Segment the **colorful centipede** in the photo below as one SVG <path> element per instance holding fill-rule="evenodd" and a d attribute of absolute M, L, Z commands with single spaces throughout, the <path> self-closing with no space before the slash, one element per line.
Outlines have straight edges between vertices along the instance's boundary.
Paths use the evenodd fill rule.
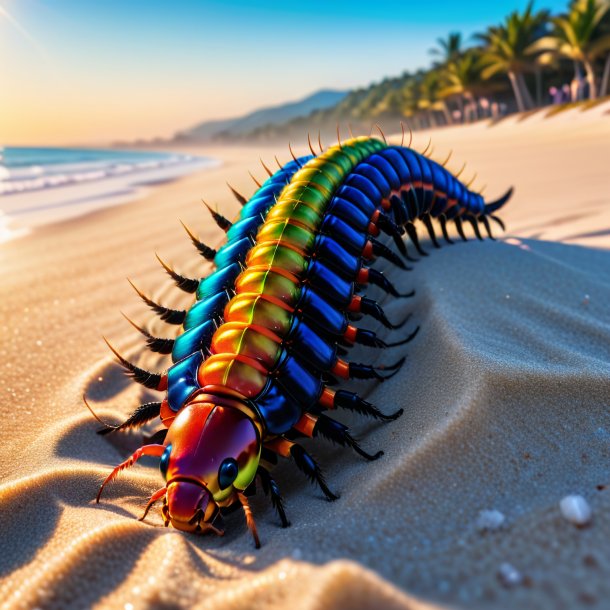
<path fill-rule="evenodd" d="M 247 497 L 256 492 L 257 479 L 278 514 L 282 527 L 289 525 L 279 487 L 270 473 L 279 458 L 288 458 L 332 501 L 338 497 L 329 489 L 318 463 L 298 442 L 301 437 L 319 437 L 352 449 L 368 460 L 378 459 L 383 452 L 367 453 L 350 434 L 348 428 L 327 414 L 336 409 L 345 409 L 380 420 L 394 420 L 402 414 L 402 409 L 388 415 L 353 392 L 333 388 L 340 379 L 387 379 L 398 371 L 405 358 L 389 366 L 379 367 L 345 360 L 349 348 L 357 344 L 381 349 L 402 345 L 413 339 L 419 329 L 391 344 L 371 330 L 353 325 L 353 318 L 368 316 L 392 330 L 403 325 L 390 322 L 379 303 L 359 292 L 371 284 L 400 299 L 414 294 L 400 294 L 383 273 L 368 265 L 380 257 L 406 270 L 408 261 L 416 260 L 408 250 L 406 237 L 420 256 L 427 255 L 418 238 L 416 223 L 422 222 L 434 247 L 440 247 L 432 219 L 439 223 L 444 240 L 452 244 L 447 225 L 453 223 L 459 236 L 465 241 L 464 222 L 471 226 L 477 238 L 482 239 L 481 226 L 491 238 L 490 218 L 504 227 L 495 213 L 510 198 L 511 190 L 494 203 L 486 203 L 440 164 L 411 149 L 369 137 L 357 137 L 316 153 L 294 160 L 272 173 L 249 200 L 233 191 L 243 207 L 235 223 L 210 209 L 215 222 L 226 232 L 227 242 L 216 250 L 199 241 L 187 227 L 188 234 L 201 255 L 216 266 L 214 273 L 202 279 L 185 278 L 160 261 L 180 289 L 195 295 L 193 306 L 183 311 L 162 306 L 134 287 L 146 304 L 168 324 L 183 326 L 176 339 L 158 338 L 136 325 L 153 352 L 171 354 L 172 364 L 164 373 L 153 373 L 130 363 L 108 344 L 128 374 L 145 387 L 166 393 L 162 401 L 143 404 L 123 423 L 100 430 L 102 434 L 137 428 L 159 417 L 164 427 L 111 472 L 98 490 L 97 502 L 105 486 L 144 455 L 159 457 L 165 484 L 152 495 L 141 518 L 160 500 L 164 525 L 191 532 L 224 532 L 223 514 L 240 505 L 257 547 L 261 545 Z"/>

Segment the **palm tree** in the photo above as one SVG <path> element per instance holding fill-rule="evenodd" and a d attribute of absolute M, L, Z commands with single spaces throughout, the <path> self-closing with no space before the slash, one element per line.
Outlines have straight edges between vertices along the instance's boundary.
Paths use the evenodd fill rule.
<path fill-rule="evenodd" d="M 594 67 L 594 61 L 604 53 L 610 50 L 610 33 L 603 33 L 599 27 L 604 17 L 610 10 L 610 3 L 606 0 L 574 0 L 567 14 L 551 19 L 555 27 L 553 34 L 540 39 L 531 47 L 531 51 L 542 51 L 570 59 L 574 62 L 576 70 L 581 63 L 585 71 L 590 93 L 590 98 L 594 100 L 597 96 L 597 84 Z"/>
<path fill-rule="evenodd" d="M 436 65 L 444 65 L 458 58 L 462 52 L 462 35 L 458 32 L 453 32 L 448 35 L 446 39 L 440 38 L 437 39 L 437 47 L 430 49 L 429 53 L 438 59 L 437 60 Z"/>
<path fill-rule="evenodd" d="M 488 28 L 488 32 L 475 36 L 485 44 L 484 62 L 486 66 L 482 73 L 483 78 L 487 79 L 498 73 L 506 73 L 510 81 L 519 111 L 523 111 L 533 107 L 533 102 L 525 81 L 524 74 L 532 69 L 534 63 L 532 55 L 531 45 L 543 34 L 545 25 L 548 19 L 548 14 L 546 10 L 533 12 L 533 2 L 530 2 L 523 13 L 515 12 L 511 13 L 502 24 Z"/>
<path fill-rule="evenodd" d="M 464 116 L 464 100 L 474 112 L 475 118 L 477 114 L 476 107 L 476 96 L 483 92 L 482 75 L 483 67 L 482 58 L 478 49 L 469 49 L 460 57 L 455 60 L 448 63 L 443 71 L 444 85 L 438 92 L 438 96 L 442 98 L 452 97 L 456 97 L 462 116 Z"/>

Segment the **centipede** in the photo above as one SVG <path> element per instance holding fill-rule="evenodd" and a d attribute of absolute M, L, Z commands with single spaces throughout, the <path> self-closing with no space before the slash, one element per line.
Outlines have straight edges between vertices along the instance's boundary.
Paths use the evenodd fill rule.
<path fill-rule="evenodd" d="M 492 221 L 505 230 L 497 211 L 510 199 L 512 188 L 496 201 L 488 202 L 437 161 L 411 148 L 412 133 L 406 146 L 404 127 L 401 145 L 391 145 L 382 137 L 358 136 L 316 151 L 309 140 L 311 155 L 295 157 L 274 172 L 263 164 L 268 176 L 248 199 L 229 186 L 242 208 L 233 222 L 208 205 L 212 218 L 227 238 L 217 249 L 202 243 L 190 228 L 184 227 L 197 252 L 215 269 L 204 278 L 186 278 L 160 259 L 161 265 L 179 289 L 193 296 L 191 307 L 181 310 L 159 304 L 132 283 L 141 300 L 165 323 L 178 327 L 175 338 L 164 338 L 129 320 L 145 339 L 148 350 L 172 358 L 164 372 L 152 372 L 129 361 L 107 342 L 126 374 L 148 389 L 161 392 L 162 400 L 142 404 L 122 423 L 112 426 L 98 418 L 84 396 L 85 404 L 104 426 L 98 433 L 109 434 L 139 428 L 156 420 L 161 428 L 105 478 L 96 496 L 98 504 L 105 487 L 144 456 L 157 456 L 164 485 L 152 494 L 140 519 L 144 520 L 154 504 L 160 501 L 163 524 L 187 532 L 225 534 L 225 515 L 241 508 L 257 549 L 261 545 L 249 499 L 260 489 L 270 502 L 282 527 L 289 526 L 285 503 L 272 471 L 281 460 L 288 460 L 331 501 L 336 500 L 316 459 L 302 446 L 304 437 L 334 443 L 371 461 L 381 458 L 383 451 L 369 453 L 331 413 L 340 409 L 388 423 L 402 416 L 403 408 L 387 413 L 359 395 L 340 386 L 345 380 L 364 379 L 383 381 L 398 373 L 406 355 L 383 367 L 349 360 L 349 350 L 358 345 L 373 350 L 401 349 L 416 337 L 419 328 L 399 332 L 411 317 L 391 322 L 379 302 L 366 294 L 370 286 L 388 298 L 409 299 L 415 292 L 401 293 L 375 265 L 376 261 L 408 271 L 443 242 L 467 241 L 465 226 L 471 227 L 476 239 L 493 238 Z M 392 342 L 367 326 L 367 322 L 387 334 L 400 334 Z M 419 241 L 418 229 L 425 230 L 430 242 Z"/>

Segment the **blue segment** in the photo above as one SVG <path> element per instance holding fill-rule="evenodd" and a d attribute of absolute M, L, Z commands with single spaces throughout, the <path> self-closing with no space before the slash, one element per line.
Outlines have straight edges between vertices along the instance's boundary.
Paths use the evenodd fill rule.
<path fill-rule="evenodd" d="M 337 347 L 334 339 L 332 344 L 322 338 L 309 326 L 303 321 L 295 317 L 287 337 L 292 353 L 298 355 L 298 358 L 318 371 L 328 371 L 335 365 L 337 358 Z"/>
<path fill-rule="evenodd" d="M 382 194 L 375 184 L 369 179 L 361 175 L 355 171 L 346 178 L 343 184 L 351 187 L 362 192 L 373 202 L 381 202 L 382 198 Z"/>
<path fill-rule="evenodd" d="M 292 398 L 278 383 L 276 378 L 270 377 L 264 389 L 256 398 L 254 404 L 260 414 L 262 419 L 269 434 L 282 434 L 286 432 L 295 425 L 302 415 L 302 408 L 297 401 Z"/>
<path fill-rule="evenodd" d="M 366 194 L 350 185 L 343 185 L 338 190 L 336 196 L 342 198 L 351 203 L 359 210 L 369 218 L 370 218 L 379 204 L 379 200 L 375 202 L 369 198 Z"/>
<path fill-rule="evenodd" d="M 326 215 L 323 219 L 318 232 L 326 234 L 331 236 L 350 253 L 360 256 L 367 242 L 367 234 L 355 231 L 345 222 L 333 215 Z"/>
<path fill-rule="evenodd" d="M 187 313 L 183 326 L 185 330 L 198 326 L 209 320 L 213 319 L 221 315 L 225 306 L 229 299 L 228 294 L 223 291 L 211 297 L 196 302 Z"/>
<path fill-rule="evenodd" d="M 385 159 L 387 159 L 398 176 L 401 186 L 403 186 L 410 183 L 412 178 L 409 168 L 405 160 L 396 147 L 391 147 L 377 153 Z"/>
<path fill-rule="evenodd" d="M 447 204 L 447 198 L 446 194 L 447 184 L 447 174 L 443 168 L 435 163 L 431 164 L 433 182 L 435 189 L 437 192 L 431 215 L 435 217 L 442 213 L 445 209 Z"/>
<path fill-rule="evenodd" d="M 252 241 L 248 236 L 235 241 L 226 243 L 218 251 L 214 259 L 214 263 L 219 269 L 229 265 L 234 262 L 239 261 L 243 261 L 248 251 L 252 246 Z"/>
<path fill-rule="evenodd" d="M 335 335 L 342 335 L 345 331 L 348 324 L 346 315 L 342 312 L 336 309 L 309 287 L 305 286 L 301 291 L 301 295 L 295 309 L 301 310 L 304 317 L 315 326 L 327 333 Z"/>
<path fill-rule="evenodd" d="M 197 379 L 197 372 L 199 367 L 203 360 L 203 356 L 201 352 L 195 352 L 185 359 L 179 362 L 168 369 L 168 403 L 170 408 L 175 412 L 179 411 L 196 390 L 200 388 Z"/>
<path fill-rule="evenodd" d="M 202 324 L 194 327 L 187 330 L 176 338 L 172 352 L 172 362 L 178 362 L 196 351 L 200 350 L 205 346 L 209 345 L 212 337 L 217 327 L 214 320 L 208 320 Z"/>
<path fill-rule="evenodd" d="M 253 236 L 256 232 L 261 222 L 261 218 L 260 214 L 255 214 L 255 215 L 244 217 L 235 222 L 227 232 L 227 244 L 249 236 Z"/>
<path fill-rule="evenodd" d="M 238 263 L 233 263 L 223 268 L 219 268 L 210 275 L 200 281 L 196 294 L 196 299 L 201 300 L 210 297 L 226 289 L 232 288 L 236 277 L 240 274 L 241 268 Z"/>
<path fill-rule="evenodd" d="M 326 213 L 331 213 L 348 223 L 350 226 L 358 231 L 367 232 L 372 212 L 368 216 L 352 203 L 339 196 L 335 196 L 331 200 L 326 209 Z"/>
<path fill-rule="evenodd" d="M 276 370 L 278 383 L 293 400 L 297 402 L 305 409 L 312 407 L 318 400 L 322 392 L 323 386 L 322 382 L 317 376 L 312 373 L 295 358 L 284 351 L 281 357 L 280 363 Z"/>
<path fill-rule="evenodd" d="M 348 306 L 352 299 L 353 293 L 353 279 L 348 281 L 342 278 L 317 259 L 311 259 L 306 271 L 307 281 L 317 293 L 323 294 L 325 298 L 330 304 L 339 308 L 344 308 Z"/>
<path fill-rule="evenodd" d="M 366 159 L 368 164 L 373 165 L 384 177 L 393 191 L 400 189 L 401 185 L 400 177 L 389 161 L 381 153 L 377 153 Z"/>
<path fill-rule="evenodd" d="M 368 179 L 378 189 L 381 194 L 382 198 L 386 198 L 389 196 L 391 189 L 389 182 L 378 169 L 366 161 L 356 166 L 353 172 Z"/>
<path fill-rule="evenodd" d="M 320 234 L 316 239 L 313 250 L 317 259 L 322 261 L 345 279 L 353 281 L 361 267 L 361 258 L 349 253 L 330 236 Z"/>

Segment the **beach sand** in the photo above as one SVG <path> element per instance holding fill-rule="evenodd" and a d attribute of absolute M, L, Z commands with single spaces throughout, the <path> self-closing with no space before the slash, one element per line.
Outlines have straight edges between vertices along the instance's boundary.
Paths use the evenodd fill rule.
<path fill-rule="evenodd" d="M 380 353 L 357 351 L 352 358 L 390 362 L 405 354 L 409 357 L 401 372 L 383 385 L 352 384 L 386 412 L 404 406 L 405 414 L 395 422 L 381 424 L 343 413 L 336 416 L 350 425 L 367 450 L 384 449 L 386 455 L 374 464 L 318 440 L 308 445 L 323 464 L 329 485 L 342 496 L 331 504 L 287 462 L 276 470 L 292 526 L 284 530 L 264 496 L 251 501 L 264 547 L 256 552 L 239 512 L 228 517 L 225 537 L 193 536 L 163 528 L 158 510 L 152 510 L 145 524 L 137 521 L 148 498 L 162 481 L 153 460 L 125 472 L 95 505 L 98 483 L 143 440 L 139 434 L 103 437 L 80 398 L 85 392 L 100 416 L 116 423 L 153 394 L 126 380 L 100 337 L 103 333 L 125 354 L 152 368 L 162 368 L 161 359 L 144 354 L 143 341 L 119 314 L 119 310 L 141 323 L 152 318 L 125 280 L 125 276 L 166 305 L 188 302 L 167 280 L 154 257 L 155 251 L 184 274 L 205 275 L 209 268 L 197 256 L 176 219 L 182 218 L 210 245 L 223 237 L 200 204 L 201 196 L 231 217 L 239 210 L 224 185 L 227 180 L 247 195 L 255 188 L 246 169 L 263 178 L 258 156 L 270 164 L 278 149 L 229 148 L 203 151 L 225 163 L 159 187 L 141 201 L 38 229 L 33 234 L 0 246 L 2 335 L 1 472 L 0 600 L 5 608 L 264 608 L 318 609 L 363 608 L 608 608 L 610 604 L 610 472 L 610 118 L 607 104 L 584 113 L 573 109 L 546 121 L 537 116 L 415 134 L 413 146 L 422 150 L 431 134 L 437 160 L 454 150 L 449 166 L 457 171 L 468 160 L 462 179 L 467 181 L 476 169 L 490 199 L 514 184 L 515 195 L 502 214 L 509 230 L 496 241 L 457 243 L 432 252 L 409 272 L 385 269 L 400 289 L 418 291 L 412 300 L 383 300 L 389 316 L 396 321 L 413 312 L 408 327 L 390 334 L 396 339 L 419 324 L 422 330 L 412 343 Z M 579 529 L 561 517 L 559 501 L 574 492 L 586 498 L 594 514 L 590 525 Z M 500 528 L 483 532 L 478 521 L 482 510 L 499 510 L 506 518 Z M 168 335 L 156 320 L 151 330 Z"/>

